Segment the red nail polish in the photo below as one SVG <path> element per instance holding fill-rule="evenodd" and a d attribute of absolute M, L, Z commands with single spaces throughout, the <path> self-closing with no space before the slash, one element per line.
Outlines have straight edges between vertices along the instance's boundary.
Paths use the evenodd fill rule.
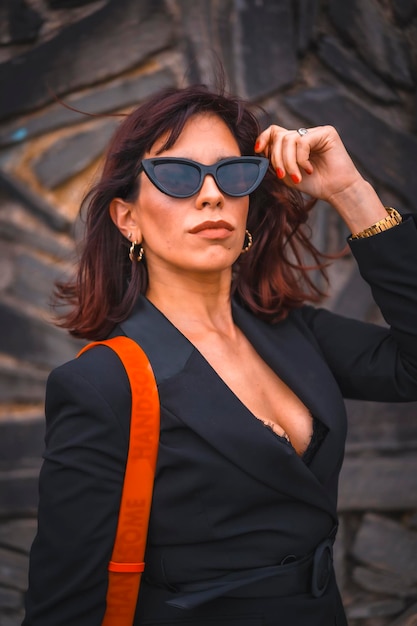
<path fill-rule="evenodd" d="M 300 182 L 300 178 L 295 174 L 291 174 L 291 178 L 294 183 L 296 184 Z"/>
<path fill-rule="evenodd" d="M 260 146 L 260 142 L 258 141 L 256 141 L 255 146 L 255 150 L 256 152 L 259 151 Z"/>
<path fill-rule="evenodd" d="M 285 174 L 285 173 L 282 169 L 278 167 L 276 170 L 277 177 L 281 179 L 284 178 Z"/>

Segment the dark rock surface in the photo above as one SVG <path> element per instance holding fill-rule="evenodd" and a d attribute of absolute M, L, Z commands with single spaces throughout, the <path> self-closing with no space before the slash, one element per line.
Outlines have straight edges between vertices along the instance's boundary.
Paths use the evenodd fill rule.
<path fill-rule="evenodd" d="M 417 552 L 417 533 L 406 529 L 399 523 L 384 517 L 369 513 L 364 518 L 356 536 L 353 548 L 353 554 L 359 561 L 379 570 L 400 576 L 408 585 L 415 585 L 417 581 L 417 562 L 415 556 Z"/>
<path fill-rule="evenodd" d="M 9 0 L 8 7 L 8 22 L 10 37 L 10 42 L 15 43 L 23 43 L 32 42 L 36 39 L 43 22 L 41 15 L 23 0 L 15 0 L 12 2 Z"/>
<path fill-rule="evenodd" d="M 135 3 L 130 0 L 113 0 L 101 9 L 79 22 L 66 27 L 55 37 L 34 48 L 29 52 L 0 65 L 0 83 L 2 87 L 2 97 L 0 103 L 0 119 L 36 108 L 52 100 L 53 94 L 60 95 L 112 77 L 133 67 L 144 61 L 149 55 L 163 49 L 173 41 L 172 22 L 162 14 L 150 14 L 148 2 Z"/>
<path fill-rule="evenodd" d="M 417 13 L 417 5 L 415 0 L 393 0 L 392 4 L 395 17 L 401 25 L 405 25 L 411 21 L 413 17 L 415 17 Z"/>
<path fill-rule="evenodd" d="M 91 122 L 91 117 L 82 113 L 95 115 L 104 114 L 137 104 L 149 95 L 164 87 L 173 86 L 175 82 L 172 72 L 167 69 L 163 69 L 154 73 L 142 74 L 136 77 L 123 80 L 118 79 L 105 86 L 99 86 L 79 95 L 65 97 L 62 104 L 53 104 L 49 106 L 36 116 L 29 116 L 25 119 L 21 119 L 0 126 L 0 147 L 22 142 L 47 132 L 82 122 Z M 64 104 L 77 109 L 80 113 L 65 107 Z"/>
<path fill-rule="evenodd" d="M 257 0 L 248 0 L 239 5 L 237 33 L 235 66 L 236 70 L 240 70 L 240 79 L 242 83 L 236 85 L 245 96 L 251 99 L 261 98 L 282 87 L 291 83 L 296 78 L 297 64 L 296 53 L 292 43 L 295 36 L 293 19 L 290 1 L 285 1 L 270 3 L 265 3 L 265 10 L 259 12 L 259 5 Z M 269 46 L 264 46 L 267 39 Z M 258 68 L 263 68 L 261 73 Z"/>
<path fill-rule="evenodd" d="M 303 54 L 307 51 L 311 43 L 315 40 L 316 30 L 316 25 L 318 20 L 319 10 L 319 0 L 297 0 L 291 4 L 293 4 L 293 9 L 296 14 L 296 35 L 297 49 L 298 53 Z"/>
<path fill-rule="evenodd" d="M 353 580 L 359 584 L 363 588 L 369 591 L 392 596 L 397 596 L 406 598 L 417 594 L 417 587 L 410 584 L 408 580 L 397 574 L 388 573 L 383 570 L 379 570 L 362 567 L 356 567 L 353 571 Z"/>
<path fill-rule="evenodd" d="M 61 331 L 45 321 L 35 318 L 25 311 L 21 311 L 9 304 L 2 302 L 0 306 L 0 342 L 3 353 L 17 359 L 28 360 L 39 366 L 52 368 L 74 356 L 74 343 Z"/>
<path fill-rule="evenodd" d="M 36 159 L 33 163 L 33 169 L 42 185 L 49 188 L 56 187 L 70 178 L 81 172 L 102 154 L 118 124 L 115 119 L 104 123 L 96 124 L 91 128 L 61 139 Z"/>
<path fill-rule="evenodd" d="M 414 84 L 410 69 L 410 61 L 408 51 L 400 32 L 395 29 L 387 20 L 383 6 L 375 0 L 342 2 L 338 0 L 329 0 L 329 15 L 336 28 L 349 43 L 355 46 L 364 61 L 391 84 L 413 89 Z"/>
<path fill-rule="evenodd" d="M 52 9 L 64 9 L 82 6 L 86 4 L 95 2 L 97 0 L 46 0 L 48 6 Z"/>
<path fill-rule="evenodd" d="M 10 199 L 20 201 L 29 210 L 31 214 L 40 219 L 55 231 L 68 231 L 71 226 L 71 222 L 41 197 L 33 192 L 27 185 L 8 172 L 0 171 L 0 216 L 4 207 L 8 203 Z"/>
<path fill-rule="evenodd" d="M 388 103 L 401 101 L 398 94 L 392 89 L 362 61 L 357 57 L 353 51 L 340 44 L 336 38 L 324 35 L 320 38 L 318 49 L 318 54 L 321 60 L 342 79 L 353 84 L 378 99 Z"/>
<path fill-rule="evenodd" d="M 341 474 L 339 496 L 339 507 L 340 511 L 353 510 L 360 510 L 389 511 L 413 509 L 417 491 L 417 459 L 415 454 L 403 455 L 396 457 L 346 458 Z"/>

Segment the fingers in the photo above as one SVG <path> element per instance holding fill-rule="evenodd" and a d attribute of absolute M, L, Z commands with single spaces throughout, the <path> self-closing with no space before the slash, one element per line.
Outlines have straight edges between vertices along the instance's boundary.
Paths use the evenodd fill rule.
<path fill-rule="evenodd" d="M 307 134 L 301 135 L 295 130 L 289 130 L 273 124 L 260 134 L 255 145 L 255 151 L 264 153 L 270 160 L 277 174 L 278 178 L 284 179 L 287 175 L 295 185 L 301 181 L 305 173 L 309 174 L 313 174 L 313 166 L 310 160 L 311 148 L 311 136 L 313 128 Z"/>

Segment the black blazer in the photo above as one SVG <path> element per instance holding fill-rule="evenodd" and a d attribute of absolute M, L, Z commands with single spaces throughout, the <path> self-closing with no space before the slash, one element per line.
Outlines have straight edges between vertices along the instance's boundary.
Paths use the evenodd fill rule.
<path fill-rule="evenodd" d="M 233 624 L 214 604 L 196 614 L 167 606 L 164 600 L 180 595 L 183 584 L 217 578 L 227 573 L 278 564 L 289 555 L 300 557 L 311 552 L 337 525 L 337 484 L 344 451 L 346 420 L 343 397 L 394 402 L 417 400 L 417 228 L 412 216 L 397 227 L 369 239 L 351 243 L 364 278 L 371 284 L 374 296 L 391 329 L 349 320 L 321 309 L 306 306 L 291 313 L 285 321 L 272 325 L 261 321 L 235 303 L 233 311 L 235 321 L 265 361 L 282 378 L 326 428 L 326 436 L 308 467 L 292 448 L 250 413 L 188 340 L 143 296 L 129 318 L 113 331 L 135 338 L 147 353 L 156 376 L 161 404 L 161 436 L 146 559 L 146 580 L 142 586 L 137 623 L 182 624 Z M 46 399 L 47 429 L 45 459 L 40 478 L 39 530 L 32 549 L 25 626 L 99 626 L 103 617 L 109 559 L 114 538 L 129 435 L 130 393 L 126 374 L 114 353 L 106 347 L 98 347 L 55 370 L 49 377 Z M 321 602 L 304 595 L 280 600 L 273 608 L 275 618 L 282 614 L 292 626 L 314 626 L 345 623 L 336 586 Z M 262 605 L 256 615 L 251 604 L 251 617 L 238 619 L 238 624 L 261 624 Z M 243 598 L 235 606 L 245 606 Z"/>

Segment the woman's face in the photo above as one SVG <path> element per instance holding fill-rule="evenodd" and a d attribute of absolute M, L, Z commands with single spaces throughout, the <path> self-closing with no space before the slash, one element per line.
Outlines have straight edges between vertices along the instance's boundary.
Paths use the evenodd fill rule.
<path fill-rule="evenodd" d="M 230 272 L 232 265 L 240 254 L 244 243 L 249 197 L 231 197 L 222 192 L 211 175 L 207 175 L 200 190 L 189 198 L 173 198 L 159 191 L 142 170 L 140 177 L 140 185 L 138 197 L 132 209 L 137 228 L 134 237 L 142 243 L 145 253 L 150 281 L 155 272 L 196 273 Z M 175 144 L 168 150 L 158 152 L 167 137 L 161 137 L 144 157 L 181 157 L 190 159 L 206 165 L 211 165 L 222 159 L 241 155 L 237 141 L 223 120 L 213 114 L 199 114 L 189 120 Z"/>

